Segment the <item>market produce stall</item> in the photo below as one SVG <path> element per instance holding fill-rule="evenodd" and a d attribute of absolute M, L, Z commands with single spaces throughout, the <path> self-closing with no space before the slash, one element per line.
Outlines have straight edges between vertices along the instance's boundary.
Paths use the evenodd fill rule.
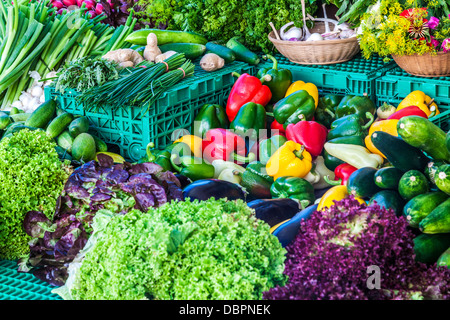
<path fill-rule="evenodd" d="M 156 9 L 150 6 L 128 15 L 114 13 L 112 1 L 105 5 L 83 1 L 70 11 L 54 1 L 33 1 L 2 5 L 0 76 L 3 104 L 0 114 L 0 181 L 4 187 L 0 194 L 0 300 L 53 300 L 284 300 L 288 299 L 387 300 L 450 300 L 450 73 L 431 77 L 411 74 L 394 58 L 393 44 L 374 49 L 368 21 L 389 9 L 381 23 L 401 22 L 403 44 L 449 55 L 446 43 L 450 40 L 450 8 L 440 3 L 428 11 L 417 4 L 402 4 L 394 0 L 309 3 L 302 0 L 296 23 L 277 19 L 265 11 L 265 40 L 258 40 L 257 32 L 243 36 L 223 26 L 223 34 L 197 26 L 178 3 L 170 5 L 164 13 L 175 12 L 174 21 L 146 20 L 141 17 Z M 332 54 L 322 54 L 320 63 L 297 59 L 299 50 L 350 41 L 358 50 L 342 62 Z M 368 272 L 375 267 L 382 275 L 377 288 L 368 285 Z M 179 25 L 182 16 L 192 28 L 164 28 Z M 234 15 L 242 9 L 231 6 L 222 15 Z M 81 23 L 74 30 L 66 24 L 72 18 Z M 124 22 L 113 26 L 114 14 Z M 329 6 L 333 6 L 337 16 L 331 18 Z M 410 30 L 418 23 L 422 33 Z M 243 21 L 254 16 L 242 13 Z"/>

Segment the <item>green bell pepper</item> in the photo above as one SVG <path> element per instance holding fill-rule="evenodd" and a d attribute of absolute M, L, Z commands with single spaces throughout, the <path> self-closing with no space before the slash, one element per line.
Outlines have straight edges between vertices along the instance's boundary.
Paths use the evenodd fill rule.
<path fill-rule="evenodd" d="M 205 133 L 211 129 L 220 128 L 227 129 L 229 125 L 229 121 L 225 110 L 222 106 L 215 104 L 204 104 L 199 111 L 199 112 L 195 118 L 191 128 L 191 133 L 199 137 L 204 137 Z"/>
<path fill-rule="evenodd" d="M 180 174 L 185 176 L 193 181 L 204 179 L 210 179 L 214 177 L 214 167 L 204 159 L 191 156 L 184 156 L 178 157 L 176 154 L 172 154 L 170 160 L 172 166 L 176 172 Z"/>
<path fill-rule="evenodd" d="M 376 106 L 374 102 L 366 95 L 362 96 L 358 96 L 348 95 L 343 98 L 339 105 L 336 109 L 336 118 L 338 119 L 349 115 L 356 114 L 364 120 L 364 123 L 371 121 L 371 118 L 366 115 L 369 113 L 373 116 L 376 112 Z"/>
<path fill-rule="evenodd" d="M 316 110 L 315 105 L 315 101 L 313 97 L 305 90 L 299 90 L 280 100 L 274 105 L 273 115 L 276 121 L 282 125 L 286 129 L 289 124 L 294 124 L 300 121 L 304 120 L 309 121 L 313 119 Z"/>
<path fill-rule="evenodd" d="M 315 199 L 314 187 L 311 183 L 306 180 L 302 178 L 296 177 L 280 177 L 273 183 L 270 190 L 273 198 L 289 198 L 298 201 L 300 205 L 303 209 L 314 203 Z"/>
<path fill-rule="evenodd" d="M 171 164 L 170 160 L 172 153 L 174 153 L 179 156 L 186 155 L 191 155 L 190 147 L 186 144 L 181 142 L 169 145 L 164 149 L 160 150 L 156 149 L 150 150 L 154 147 L 154 143 L 150 142 L 147 146 L 146 151 L 146 156 L 140 159 L 138 163 L 151 162 L 156 163 L 162 167 L 164 171 L 169 171 L 173 172 L 174 170 Z"/>
<path fill-rule="evenodd" d="M 244 172 L 240 173 L 241 179 L 240 185 L 248 191 L 247 200 L 262 199 L 272 198 L 271 197 L 270 189 L 274 181 L 272 177 L 267 174 L 265 164 L 258 161 L 255 161 L 248 164 Z"/>
<path fill-rule="evenodd" d="M 315 121 L 323 125 L 328 129 L 331 127 L 331 123 L 336 119 L 336 114 L 335 116 L 336 109 L 339 105 L 343 98 L 343 96 L 339 95 L 329 94 L 320 98 L 315 113 Z"/>
<path fill-rule="evenodd" d="M 230 124 L 230 129 L 234 130 L 235 134 L 248 137 L 253 140 L 256 140 L 259 136 L 260 130 L 265 129 L 266 127 L 266 111 L 263 105 L 257 104 L 252 102 L 248 102 L 241 107 L 233 121 Z"/>
<path fill-rule="evenodd" d="M 269 59 L 273 62 L 272 68 L 261 68 L 258 72 L 257 77 L 261 79 L 262 78 L 267 75 L 271 76 L 271 81 L 266 81 L 264 84 L 268 86 L 272 94 L 272 99 L 271 97 L 270 103 L 275 103 L 284 98 L 287 91 L 291 84 L 293 79 L 292 72 L 288 69 L 278 69 L 278 63 L 276 59 L 272 56 L 268 54 L 262 57 L 264 60 Z"/>
<path fill-rule="evenodd" d="M 367 123 L 364 119 L 357 114 L 353 114 L 345 116 L 334 121 L 331 125 L 331 129 L 328 133 L 327 140 L 332 140 L 339 137 L 350 136 L 359 136 L 363 138 L 367 137 L 369 127 L 370 127 L 374 120 L 374 116 L 368 111 L 365 116 L 370 119 Z"/>
<path fill-rule="evenodd" d="M 287 138 L 281 135 L 275 135 L 270 138 L 262 141 L 261 141 L 259 145 L 259 159 L 262 164 L 266 165 L 270 158 L 275 152 L 277 150 L 286 142 L 287 142 Z"/>

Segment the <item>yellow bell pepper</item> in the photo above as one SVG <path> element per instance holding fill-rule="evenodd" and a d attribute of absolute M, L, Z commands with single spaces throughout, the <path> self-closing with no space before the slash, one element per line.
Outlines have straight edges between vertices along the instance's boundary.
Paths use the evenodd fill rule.
<path fill-rule="evenodd" d="M 280 177 L 287 176 L 304 178 L 312 169 L 312 157 L 310 153 L 306 151 L 304 146 L 293 141 L 288 141 L 271 156 L 266 165 L 266 170 L 268 175 L 273 177 L 275 181 Z"/>
<path fill-rule="evenodd" d="M 272 234 L 273 234 L 276 229 L 286 222 L 290 220 L 291 219 L 287 219 L 271 227 L 269 232 Z"/>
<path fill-rule="evenodd" d="M 125 159 L 120 155 L 115 153 L 109 152 L 97 152 L 94 160 L 97 161 L 98 161 L 98 157 L 96 157 L 100 154 L 104 154 L 110 156 L 112 158 L 113 158 L 114 163 L 124 163 L 125 161 Z"/>
<path fill-rule="evenodd" d="M 398 106 L 396 110 L 397 111 L 410 106 L 416 106 L 426 113 L 428 117 L 435 111 L 435 115 L 441 114 L 437 105 L 430 96 L 428 96 L 422 91 L 417 90 L 412 92 L 405 98 L 403 100 Z"/>
<path fill-rule="evenodd" d="M 335 204 L 334 201 L 340 201 L 348 197 L 349 195 L 347 188 L 347 186 L 343 185 L 339 185 L 331 188 L 323 195 L 318 205 L 317 210 L 318 211 L 320 211 L 324 209 L 329 208 Z M 356 197 L 354 198 L 361 204 L 365 204 L 365 202 L 362 198 Z"/>
<path fill-rule="evenodd" d="M 384 158 L 386 158 L 373 144 L 371 138 L 372 134 L 376 131 L 381 131 L 397 137 L 398 137 L 397 126 L 397 124 L 399 120 L 395 119 L 390 119 L 392 120 L 383 120 L 374 122 L 371 126 L 369 130 L 369 134 L 366 136 L 365 140 L 365 144 L 367 148 L 371 153 L 380 155 Z"/>
<path fill-rule="evenodd" d="M 306 91 L 314 98 L 315 102 L 315 107 L 317 108 L 319 100 L 319 94 L 317 86 L 312 83 L 306 83 L 303 81 L 296 81 L 291 84 L 286 93 L 285 96 L 286 97 L 295 92 L 300 90 L 304 90 Z"/>
<path fill-rule="evenodd" d="M 179 140 L 174 141 L 174 144 L 180 142 L 187 144 L 194 155 L 194 156 L 198 158 L 202 158 L 203 154 L 202 149 L 202 140 L 200 137 L 193 135 L 185 135 L 178 139 Z"/>

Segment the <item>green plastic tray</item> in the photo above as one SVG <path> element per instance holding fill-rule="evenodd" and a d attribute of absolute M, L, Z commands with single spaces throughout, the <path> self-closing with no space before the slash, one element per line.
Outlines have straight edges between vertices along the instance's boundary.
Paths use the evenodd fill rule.
<path fill-rule="evenodd" d="M 430 118 L 431 121 L 438 126 L 444 131 L 446 132 L 450 131 L 450 109 L 449 109 L 434 117 Z"/>
<path fill-rule="evenodd" d="M 382 77 L 376 80 L 376 84 L 377 100 L 378 104 L 385 102 L 395 103 L 398 104 L 410 93 L 417 90 L 421 91 L 435 99 L 441 111 L 450 109 L 450 77 L 442 77 L 426 78 L 413 76 L 407 73 L 398 67 L 396 67 L 389 71 Z"/>
<path fill-rule="evenodd" d="M 144 156 L 148 143 L 153 142 L 156 148 L 164 147 L 172 142 L 172 132 L 182 129 L 189 129 L 198 111 L 203 104 L 210 103 L 226 104 L 227 97 L 236 80 L 232 75 L 232 72 L 256 74 L 256 68 L 242 62 L 234 62 L 217 71 L 208 73 L 202 70 L 197 63 L 193 77 L 187 78 L 164 93 L 154 104 L 147 113 L 143 114 L 142 108 L 126 106 L 119 108 L 113 108 L 105 106 L 95 110 L 86 109 L 76 101 L 77 92 L 68 90 L 62 95 L 50 86 L 45 88 L 45 99 L 55 98 L 62 109 L 73 114 L 86 116 L 90 123 L 91 133 L 102 139 L 108 144 L 118 146 L 122 155 L 129 161 L 137 161 Z"/>
<path fill-rule="evenodd" d="M 330 65 L 302 65 L 291 62 L 285 57 L 280 54 L 276 54 L 275 57 L 279 64 L 278 68 L 283 68 L 291 70 L 294 81 L 301 80 L 306 82 L 310 82 L 316 85 L 322 94 L 330 93 L 335 94 L 346 94 L 361 95 L 366 94 L 373 99 L 376 97 L 375 80 L 383 75 L 389 70 L 396 66 L 394 62 L 385 63 L 382 58 L 375 56 L 368 61 L 359 54 L 353 59 L 347 62 Z M 258 68 L 269 67 L 273 65 L 270 60 L 262 61 L 258 66 Z"/>
<path fill-rule="evenodd" d="M 0 260 L 0 300 L 61 300 L 61 298 L 57 295 L 50 292 L 54 287 L 36 278 L 30 273 L 21 273 L 17 272 L 17 262 L 5 260 Z"/>

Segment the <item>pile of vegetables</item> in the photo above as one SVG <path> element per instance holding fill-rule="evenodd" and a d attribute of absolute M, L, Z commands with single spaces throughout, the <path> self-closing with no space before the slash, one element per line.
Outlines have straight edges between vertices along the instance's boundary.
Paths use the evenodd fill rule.
<path fill-rule="evenodd" d="M 84 248 L 69 267 L 69 277 L 64 287 L 53 290 L 65 299 L 119 299 L 134 300 L 145 299 L 168 300 L 238 300 L 261 299 L 263 292 L 277 285 L 282 285 L 286 282 L 283 274 L 285 251 L 276 238 L 270 234 L 268 225 L 254 216 L 254 212 L 242 201 L 233 202 L 224 200 L 193 201 L 177 201 L 152 209 L 147 212 L 134 209 L 123 215 L 114 214 L 114 211 L 102 210 L 93 218 L 94 233 Z"/>
<path fill-rule="evenodd" d="M 78 253 L 85 245 L 93 231 L 93 221 L 97 214 L 106 211 L 122 216 L 138 210 L 146 212 L 153 207 L 158 207 L 173 200 L 183 200 L 179 180 L 169 172 L 162 172 L 160 165 L 149 163 L 141 164 L 117 163 L 108 155 L 100 154 L 97 161 L 90 161 L 74 170 L 63 187 L 62 191 L 57 196 L 53 195 L 53 205 L 46 215 L 38 207 L 34 208 L 26 214 L 23 224 L 28 238 L 33 240 L 29 246 L 30 254 L 19 262 L 19 271 L 26 272 L 32 271 L 36 277 L 53 285 L 60 286 L 64 284 L 67 278 L 67 269 Z"/>
<path fill-rule="evenodd" d="M 55 150 L 56 145 L 44 132 L 37 130 L 23 130 L 8 138 L 0 140 L 0 181 L 3 187 L 0 192 L 0 259 L 15 260 L 30 252 L 29 243 L 32 238 L 23 229 L 24 217 L 29 210 L 40 210 L 44 216 L 51 218 L 53 214 L 57 199 L 62 190 L 71 170 L 67 162 L 61 163 Z"/>

